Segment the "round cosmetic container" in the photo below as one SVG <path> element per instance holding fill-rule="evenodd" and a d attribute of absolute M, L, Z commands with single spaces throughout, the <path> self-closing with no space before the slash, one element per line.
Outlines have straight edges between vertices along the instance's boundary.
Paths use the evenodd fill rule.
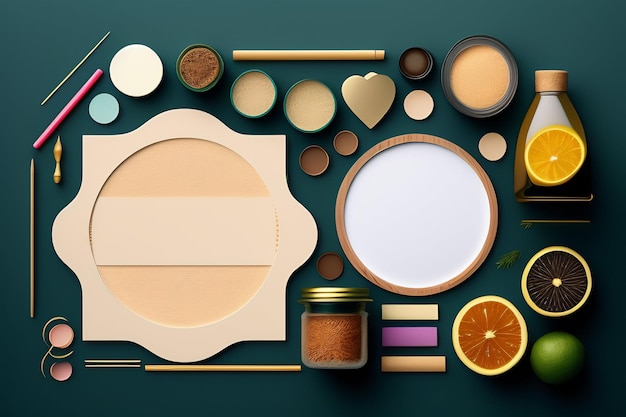
<path fill-rule="evenodd" d="M 301 337 L 301 354 L 304 365 L 310 368 L 327 369 L 357 369 L 362 367 L 367 363 L 368 353 L 367 343 L 368 339 L 367 324 L 368 314 L 365 310 L 366 303 L 373 301 L 369 296 L 369 290 L 365 288 L 317 287 L 301 289 L 302 297 L 299 302 L 304 305 L 305 310 L 301 317 L 302 324 Z"/>
<path fill-rule="evenodd" d="M 494 38 L 487 36 L 472 36 L 461 40 L 452 47 L 446 56 L 442 66 L 441 81 L 445 97 L 456 110 L 470 117 L 481 118 L 493 116 L 503 111 L 512 101 L 517 90 L 518 82 L 518 71 L 515 59 L 510 50 L 501 42 Z"/>
<path fill-rule="evenodd" d="M 208 45 L 200 44 L 194 44 L 185 48 L 180 54 L 176 63 L 176 74 L 182 84 L 191 91 L 198 92 L 204 92 L 209 90 L 215 86 L 221 78 L 224 71 L 224 62 L 218 51 Z"/>
<path fill-rule="evenodd" d="M 428 76 L 433 68 L 434 62 L 433 58 L 429 51 L 423 48 L 413 47 L 404 51 L 400 57 L 399 62 L 399 68 L 402 75 L 409 79 L 414 80 L 422 79 Z"/>

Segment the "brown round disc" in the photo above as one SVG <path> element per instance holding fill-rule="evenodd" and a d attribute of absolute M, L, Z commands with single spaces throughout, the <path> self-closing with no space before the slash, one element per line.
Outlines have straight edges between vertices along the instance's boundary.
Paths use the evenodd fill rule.
<path fill-rule="evenodd" d="M 343 260 L 341 256 L 336 253 L 329 252 L 321 255 L 317 262 L 317 269 L 319 274 L 324 278 L 329 280 L 333 280 L 338 278 L 342 274 L 344 266 Z"/>

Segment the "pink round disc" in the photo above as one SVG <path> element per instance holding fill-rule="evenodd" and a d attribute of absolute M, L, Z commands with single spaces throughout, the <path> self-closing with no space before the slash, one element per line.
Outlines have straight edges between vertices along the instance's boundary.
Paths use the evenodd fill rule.
<path fill-rule="evenodd" d="M 71 363 L 67 362 L 57 362 L 53 363 L 50 369 L 50 374 L 54 380 L 62 382 L 68 380 L 72 374 L 72 367 Z"/>
<path fill-rule="evenodd" d="M 68 347 L 72 342 L 74 337 L 74 333 L 72 328 L 68 324 L 63 323 L 55 325 L 50 331 L 49 334 L 49 340 L 52 346 L 63 349 Z"/>

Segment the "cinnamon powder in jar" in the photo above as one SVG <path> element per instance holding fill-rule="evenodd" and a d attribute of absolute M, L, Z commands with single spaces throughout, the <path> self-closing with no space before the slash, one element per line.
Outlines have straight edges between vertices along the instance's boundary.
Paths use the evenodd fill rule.
<path fill-rule="evenodd" d="M 305 343 L 306 349 L 306 358 L 310 363 L 327 364 L 337 364 L 349 362 L 353 363 L 357 363 L 361 360 L 362 354 L 362 317 L 359 315 L 312 315 L 308 318 Z"/>
<path fill-rule="evenodd" d="M 221 63 L 216 53 L 206 47 L 198 46 L 188 49 L 182 56 L 179 61 L 179 74 L 183 81 L 191 87 L 197 89 L 201 89 L 205 88 L 215 81 L 219 77 L 221 69 Z"/>
<path fill-rule="evenodd" d="M 301 351 L 303 364 L 311 368 L 336 369 L 355 369 L 364 366 L 367 361 L 367 320 L 368 314 L 365 310 L 365 303 L 371 301 L 368 289 L 360 288 L 345 288 L 322 287 L 302 289 L 302 297 L 300 301 L 305 307 L 305 311 L 302 315 L 302 346 Z"/>

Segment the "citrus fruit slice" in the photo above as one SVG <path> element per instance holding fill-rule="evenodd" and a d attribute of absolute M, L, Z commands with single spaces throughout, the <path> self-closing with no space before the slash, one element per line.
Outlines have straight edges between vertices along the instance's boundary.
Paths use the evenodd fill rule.
<path fill-rule="evenodd" d="M 554 331 L 541 336 L 533 345 L 530 355 L 530 362 L 533 370 L 540 380 L 550 384 L 558 384 L 566 382 L 575 377 L 583 367 L 585 354 L 584 347 L 581 341 L 575 336 L 567 332 L 559 331 Z"/>
<path fill-rule="evenodd" d="M 568 181 L 579 171 L 586 157 L 586 144 L 579 134 L 572 128 L 562 125 L 551 125 L 537 131 L 530 139 L 526 145 L 524 155 L 525 164 L 529 178 L 535 184 L 541 186 L 555 186 L 560 185 Z"/>
<path fill-rule="evenodd" d="M 469 368 L 479 374 L 492 376 L 504 373 L 513 367 L 524 355 L 528 341 L 528 332 L 524 318 L 514 305 L 509 301 L 501 297 L 492 295 L 486 295 L 475 299 L 467 303 L 458 313 L 453 324 L 452 335 L 455 352 L 461 361 Z"/>
<path fill-rule="evenodd" d="M 550 246 L 539 251 L 528 262 L 522 274 L 521 287 L 524 298 L 531 308 L 544 316 L 557 317 L 568 315 L 579 309 L 586 301 L 590 294 L 592 286 L 592 280 L 589 266 L 582 256 L 570 248 L 562 246 Z"/>

